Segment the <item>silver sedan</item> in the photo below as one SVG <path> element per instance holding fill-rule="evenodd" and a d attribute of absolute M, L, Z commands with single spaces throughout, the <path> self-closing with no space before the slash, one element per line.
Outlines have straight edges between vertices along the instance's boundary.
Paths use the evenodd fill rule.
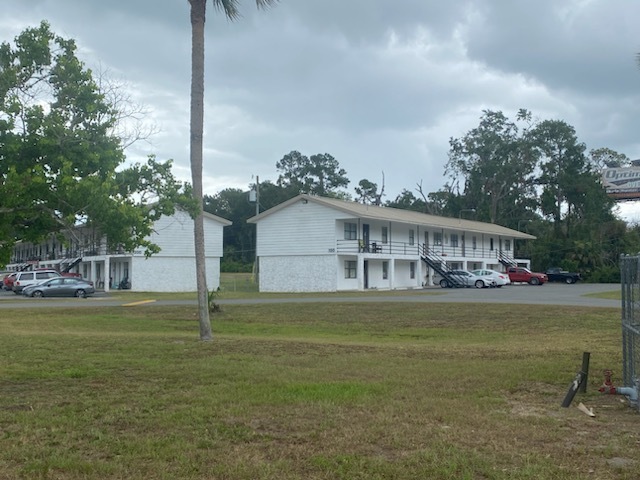
<path fill-rule="evenodd" d="M 95 293 L 95 289 L 92 283 L 80 278 L 70 277 L 55 278 L 33 285 L 25 287 L 22 292 L 24 296 L 35 297 L 77 297 L 82 298 Z"/>

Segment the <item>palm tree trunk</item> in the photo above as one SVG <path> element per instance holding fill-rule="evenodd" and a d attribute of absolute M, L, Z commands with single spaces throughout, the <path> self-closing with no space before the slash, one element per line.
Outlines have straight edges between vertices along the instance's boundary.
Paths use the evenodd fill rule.
<path fill-rule="evenodd" d="M 202 183 L 203 167 L 203 135 L 204 113 L 204 31 L 206 8 L 206 0 L 189 0 L 191 7 L 192 49 L 191 107 L 190 119 L 190 159 L 193 191 L 199 210 L 194 219 L 194 238 L 200 336 L 201 341 L 212 341 L 212 331 L 209 313 L 208 292 L 206 281 L 206 265 L 203 210 L 203 187 Z"/>

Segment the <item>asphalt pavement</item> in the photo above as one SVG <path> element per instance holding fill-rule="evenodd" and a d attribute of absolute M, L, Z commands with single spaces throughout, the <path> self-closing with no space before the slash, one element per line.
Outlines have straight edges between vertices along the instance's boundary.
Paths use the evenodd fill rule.
<path fill-rule="evenodd" d="M 578 283 L 570 285 L 559 283 L 550 283 L 539 286 L 533 286 L 525 284 L 514 284 L 500 288 L 484 289 L 467 288 L 455 289 L 427 288 L 419 291 L 411 290 L 404 296 L 395 291 L 393 295 L 382 292 L 370 292 L 362 296 L 350 296 L 337 293 L 329 293 L 325 296 L 298 294 L 288 298 L 260 298 L 228 299 L 220 298 L 216 300 L 220 305 L 274 303 L 290 303 L 347 302 L 351 303 L 370 302 L 455 303 L 496 303 L 520 305 L 533 304 L 621 308 L 621 301 L 596 298 L 584 296 L 591 293 L 617 291 L 621 288 L 619 284 L 590 284 Z M 47 308 L 62 307 L 67 308 L 89 306 L 95 307 L 133 305 L 193 305 L 196 301 L 164 299 L 147 303 L 127 301 L 118 296 L 113 296 L 108 293 L 100 292 L 86 299 L 67 298 L 59 299 L 28 298 L 5 291 L 0 291 L 0 308 Z"/>

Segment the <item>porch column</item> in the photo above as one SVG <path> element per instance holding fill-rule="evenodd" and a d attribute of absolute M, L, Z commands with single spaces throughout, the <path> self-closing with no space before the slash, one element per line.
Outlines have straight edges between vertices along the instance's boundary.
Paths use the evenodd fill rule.
<path fill-rule="evenodd" d="M 93 283 L 93 284 L 97 289 L 98 284 L 96 272 L 96 264 L 95 260 L 91 260 L 90 263 L 90 279 Z"/>
<path fill-rule="evenodd" d="M 389 286 L 391 290 L 395 289 L 395 259 L 391 258 L 389 262 Z"/>
<path fill-rule="evenodd" d="M 104 279 L 104 287 L 105 293 L 109 291 L 111 286 L 110 277 L 111 273 L 110 258 L 107 254 L 107 256 L 105 256 L 104 265 L 104 273 L 103 271 Z"/>
<path fill-rule="evenodd" d="M 364 255 L 359 254 L 358 256 L 357 267 L 357 283 L 358 287 L 357 287 L 359 291 L 363 291 L 364 289 Z"/>
<path fill-rule="evenodd" d="M 423 280 L 423 263 L 421 259 L 418 259 L 416 268 L 417 284 L 418 287 L 422 287 L 423 281 L 425 284 L 427 283 L 426 279 Z"/>

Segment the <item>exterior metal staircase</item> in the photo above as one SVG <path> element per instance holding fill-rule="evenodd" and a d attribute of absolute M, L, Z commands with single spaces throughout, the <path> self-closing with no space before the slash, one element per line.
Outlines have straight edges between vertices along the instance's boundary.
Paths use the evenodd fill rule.
<path fill-rule="evenodd" d="M 82 261 L 82 257 L 79 257 L 72 260 L 70 258 L 68 263 L 65 261 L 61 266 L 61 270 L 60 268 L 61 273 L 68 273 L 71 269 Z"/>
<path fill-rule="evenodd" d="M 518 265 L 514 258 L 501 250 L 500 249 L 497 253 L 497 258 L 499 262 L 507 268 L 512 267 L 517 267 Z"/>
<path fill-rule="evenodd" d="M 467 286 L 465 280 L 460 276 L 455 274 L 448 266 L 444 258 L 439 255 L 431 249 L 425 244 L 423 244 L 421 250 L 421 259 L 431 268 L 443 278 L 446 282 L 448 287 L 453 287 L 458 288 Z"/>

